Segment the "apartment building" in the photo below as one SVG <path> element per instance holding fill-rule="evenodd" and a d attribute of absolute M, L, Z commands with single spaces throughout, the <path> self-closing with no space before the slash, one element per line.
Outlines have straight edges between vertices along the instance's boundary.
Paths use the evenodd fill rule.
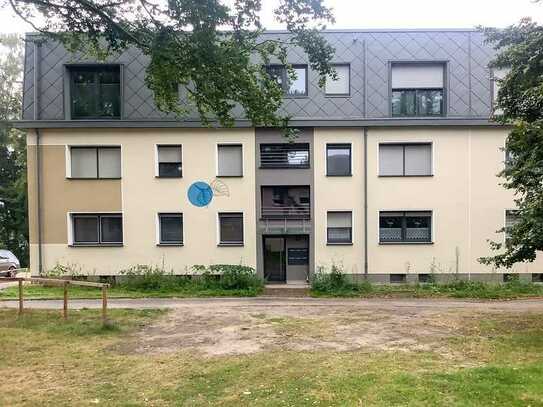
<path fill-rule="evenodd" d="M 339 267 L 347 274 L 377 282 L 427 281 L 432 274 L 440 281 L 457 276 L 468 279 L 500 281 L 512 272 L 534 282 L 541 278 L 541 261 L 518 265 L 511 270 L 495 270 L 478 262 L 478 258 L 491 254 L 488 241 L 507 239 L 498 230 L 515 222 L 513 194 L 502 187 L 496 175 L 504 166 L 507 129 L 489 120 L 499 74 L 487 68 L 494 52 L 483 41 L 482 34 L 471 30 L 339 30 L 322 33 L 336 49 L 334 61 L 339 78 L 320 89 L 317 74 L 308 67 L 306 55 L 297 48 L 290 49 L 288 59 L 297 71 L 297 81 L 288 82 L 284 66 L 272 65 L 266 69 L 284 85 L 284 111 L 293 116 L 292 125 L 300 129 L 297 139 L 289 144 L 278 129 L 255 128 L 240 114 L 234 128 L 204 128 L 194 114 L 181 121 L 158 111 L 144 82 L 145 57 L 132 48 L 102 64 L 68 52 L 59 44 L 30 34 L 26 45 L 23 118 L 16 126 L 27 131 L 31 268 L 33 274 L 61 265 L 86 275 L 110 276 L 136 264 L 160 265 L 179 274 L 191 274 L 193 264 L 243 264 L 253 267 L 270 282 L 306 281 L 314 272 Z M 268 36 L 281 37 L 289 34 L 269 31 Z"/>

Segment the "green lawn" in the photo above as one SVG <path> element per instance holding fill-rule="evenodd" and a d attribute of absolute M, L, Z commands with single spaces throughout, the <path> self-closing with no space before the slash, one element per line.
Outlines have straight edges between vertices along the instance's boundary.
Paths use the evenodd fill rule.
<path fill-rule="evenodd" d="M 392 297 L 415 298 L 445 297 L 454 298 L 495 299 L 502 300 L 535 297 L 543 297 L 543 285 L 516 281 L 500 284 L 466 281 L 458 281 L 445 284 L 407 284 L 383 285 L 364 283 L 352 283 L 344 280 L 336 284 L 323 284 L 312 287 L 311 295 L 317 297 L 342 297 L 381 298 Z"/>
<path fill-rule="evenodd" d="M 384 351 L 314 352 L 263 352 L 247 356 L 204 357 L 191 353 L 157 354 L 129 353 L 120 351 L 119 346 L 136 330 L 164 312 L 151 310 L 141 311 L 111 310 L 112 327 L 101 328 L 99 312 L 92 310 L 72 311 L 67 322 L 61 322 L 58 311 L 29 311 L 20 319 L 14 310 L 0 310 L 0 342 L 7 351 L 0 353 L 0 405 L 57 406 L 90 405 L 125 406 L 164 406 L 175 405 L 208 406 L 487 406 L 543 406 L 543 318 L 539 315 L 507 315 L 467 319 L 461 335 L 446 341 L 447 352 Z"/>
<path fill-rule="evenodd" d="M 261 290 L 256 288 L 246 289 L 241 289 L 197 288 L 189 286 L 185 287 L 157 289 L 131 289 L 115 286 L 108 289 L 108 297 L 115 298 L 154 298 L 161 297 L 165 298 L 182 297 L 222 297 L 226 296 L 239 297 L 252 297 L 258 295 Z M 24 286 L 24 297 L 30 299 L 63 299 L 63 287 L 50 287 L 32 284 Z M 69 286 L 69 298 L 91 298 L 101 298 L 101 290 L 96 288 L 92 288 L 73 286 Z M 5 299 L 18 299 L 18 287 L 10 287 L 0 291 L 0 300 Z"/>

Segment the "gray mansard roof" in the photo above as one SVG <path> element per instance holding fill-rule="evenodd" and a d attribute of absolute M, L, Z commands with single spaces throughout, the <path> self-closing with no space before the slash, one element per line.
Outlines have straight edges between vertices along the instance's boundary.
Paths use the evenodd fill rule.
<path fill-rule="evenodd" d="M 300 125 L 348 125 L 385 123 L 394 125 L 417 124 L 487 124 L 491 109 L 492 89 L 488 65 L 493 55 L 493 50 L 483 42 L 482 34 L 473 30 L 333 30 L 322 33 L 336 50 L 334 62 L 351 64 L 351 94 L 347 97 L 326 97 L 323 89 L 319 88 L 317 74 L 309 70 L 308 97 L 284 98 L 284 108 L 293 118 L 293 123 Z M 68 126 L 89 127 L 91 121 L 76 121 L 68 120 L 65 107 L 65 95 L 68 85 L 66 64 L 92 62 L 77 55 L 68 53 L 63 46 L 50 40 L 43 43 L 37 56 L 37 70 L 35 74 L 35 47 L 32 41 L 37 36 L 30 34 L 26 43 L 24 78 L 23 118 L 18 127 L 49 127 Z M 390 92 L 389 65 L 395 61 L 435 61 L 446 62 L 446 117 L 430 119 L 408 119 L 390 118 Z M 143 83 L 147 58 L 135 49 L 129 49 L 110 61 L 122 64 L 123 68 L 122 99 L 122 117 L 120 121 L 99 122 L 97 125 L 123 127 L 197 125 L 198 121 L 197 115 L 188 118 L 182 123 L 160 112 L 154 104 L 151 92 Z M 290 63 L 308 63 L 305 55 L 300 49 L 292 48 L 288 57 Z M 39 80 L 39 106 L 35 106 L 35 77 Z M 279 31 L 270 31 L 265 35 L 281 37 L 289 34 Z M 239 111 L 239 126 L 244 122 Z"/>

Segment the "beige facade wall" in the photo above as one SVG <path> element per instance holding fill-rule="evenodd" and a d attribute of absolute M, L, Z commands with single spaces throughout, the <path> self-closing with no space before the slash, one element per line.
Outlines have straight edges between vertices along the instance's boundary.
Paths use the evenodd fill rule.
<path fill-rule="evenodd" d="M 347 273 L 359 274 L 364 272 L 364 214 L 363 210 L 364 196 L 364 146 L 363 129 L 319 128 L 314 131 L 314 183 L 315 261 L 316 268 L 322 267 L 329 270 L 332 264 L 339 266 Z M 327 211 L 352 211 L 353 231 L 353 245 L 327 245 Z M 326 144 L 341 143 L 351 144 L 352 164 L 352 176 L 330 177 L 326 175 Z"/>
<path fill-rule="evenodd" d="M 192 265 L 224 263 L 254 266 L 256 262 L 254 139 L 254 129 L 219 130 L 149 129 L 43 130 L 41 142 L 44 150 L 56 157 L 42 162 L 44 188 L 42 213 L 53 211 L 55 216 L 44 217 L 44 226 L 43 269 L 48 270 L 58 263 L 71 266 L 82 273 L 104 275 L 116 274 L 121 270 L 136 264 L 148 264 L 161 265 L 178 273 L 189 272 Z M 112 182 L 107 180 L 66 180 L 66 148 L 70 145 L 120 145 L 122 150 L 122 179 L 118 183 L 120 193 L 104 190 Z M 124 247 L 69 247 L 67 239 L 67 215 L 69 211 L 94 212 L 123 211 Z M 244 165 L 244 176 L 239 178 L 220 178 L 229 191 L 229 196 L 215 196 L 208 207 L 198 208 L 189 203 L 187 196 L 188 187 L 195 181 L 213 182 L 217 174 L 217 146 L 221 143 L 238 143 L 243 145 Z M 184 247 L 157 247 L 157 216 L 158 212 L 182 212 L 184 216 Z M 167 179 L 155 177 L 156 144 L 181 144 L 183 149 L 183 178 Z M 244 212 L 244 245 L 240 247 L 218 247 L 218 212 Z M 36 233 L 34 227 L 31 231 L 31 264 L 34 274 L 37 269 L 37 256 Z M 32 223 L 35 223 L 35 178 L 29 185 Z M 54 208 L 53 202 L 62 202 L 66 196 L 77 197 L 77 203 Z M 35 142 L 35 135 L 29 135 L 28 142 L 32 149 Z M 45 232 L 49 228 L 55 229 L 54 238 L 50 238 Z M 29 174 L 35 173 L 32 162 L 29 166 Z M 112 193 L 120 198 L 116 201 L 111 197 Z M 50 187 L 62 183 L 62 187 Z M 47 195 L 51 196 L 51 202 L 47 201 Z"/>
<path fill-rule="evenodd" d="M 504 226 L 505 210 L 514 208 L 513 194 L 499 185 L 500 179 L 496 176 L 503 167 L 504 155 L 503 149 L 508 130 L 495 128 L 383 128 L 368 130 L 368 233 L 369 273 L 376 273 L 454 273 L 477 273 L 508 272 L 504 270 L 496 270 L 478 263 L 477 258 L 491 254 L 487 240 L 503 240 L 503 234 L 495 232 Z M 433 177 L 379 177 L 378 145 L 384 142 L 422 142 L 432 142 L 433 148 Z M 433 210 L 433 244 L 412 244 L 380 245 L 378 236 L 379 214 L 383 210 Z M 540 257 L 534 264 L 520 264 L 514 268 L 513 272 L 540 272 L 543 262 Z"/>

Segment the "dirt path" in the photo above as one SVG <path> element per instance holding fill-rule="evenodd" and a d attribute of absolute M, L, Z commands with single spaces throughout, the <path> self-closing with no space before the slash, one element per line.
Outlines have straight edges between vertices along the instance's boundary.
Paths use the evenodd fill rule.
<path fill-rule="evenodd" d="M 522 313 L 541 313 L 543 309 L 543 300 L 526 300 L 499 302 L 465 301 L 437 299 L 369 299 L 262 298 L 222 299 L 112 299 L 108 305 L 112 308 L 168 308 L 172 310 L 166 315 L 133 335 L 116 349 L 124 353 L 167 353 L 181 351 L 198 352 L 205 356 L 230 355 L 279 350 L 305 350 L 328 349 L 339 351 L 346 351 L 358 349 L 395 350 L 429 350 L 447 352 L 446 340 L 462 335 L 484 317 L 511 318 Z M 26 301 L 27 308 L 61 308 L 61 301 L 49 300 Z M 70 308 L 99 308 L 101 303 L 96 300 L 72 300 Z M 17 307 L 17 301 L 0 301 L 0 307 Z"/>

